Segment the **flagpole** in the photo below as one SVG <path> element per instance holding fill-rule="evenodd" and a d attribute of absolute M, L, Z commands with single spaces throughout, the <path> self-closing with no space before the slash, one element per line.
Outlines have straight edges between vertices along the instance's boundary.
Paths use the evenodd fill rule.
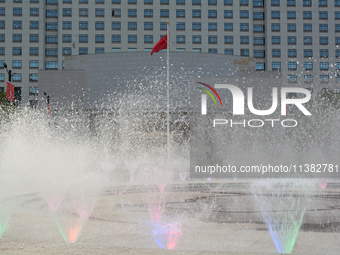
<path fill-rule="evenodd" d="M 170 42 L 170 30 L 169 21 L 167 21 L 167 159 L 169 164 L 170 156 L 170 134 L 169 117 L 170 113 L 169 108 L 170 104 L 169 99 L 169 60 Z"/>

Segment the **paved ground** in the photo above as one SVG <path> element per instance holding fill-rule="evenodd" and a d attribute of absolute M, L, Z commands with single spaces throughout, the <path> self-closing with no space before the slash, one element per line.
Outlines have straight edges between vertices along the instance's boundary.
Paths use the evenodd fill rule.
<path fill-rule="evenodd" d="M 239 214 L 249 213 L 248 222 L 229 217 L 234 211 L 224 211 L 220 208 L 228 207 L 225 203 L 221 207 L 219 197 L 222 193 L 196 191 L 166 192 L 167 204 L 165 208 L 163 218 L 169 221 L 181 222 L 181 234 L 178 238 L 178 242 L 173 250 L 161 250 L 153 237 L 148 208 L 145 202 L 149 193 L 126 193 L 121 195 L 109 194 L 98 198 L 90 218 L 81 225 L 77 242 L 66 244 L 58 228 L 54 218 L 42 196 L 35 194 L 21 199 L 19 205 L 13 212 L 7 227 L 0 241 L 0 254 L 141 254 L 241 254 L 245 255 L 258 254 L 278 254 L 271 237 L 264 224 L 253 219 L 259 216 L 255 209 L 251 210 L 250 197 L 246 200 L 241 200 L 245 195 L 239 196 L 242 192 L 238 189 L 223 195 L 227 197 L 227 204 L 235 210 L 240 200 L 247 204 Z M 328 228 L 321 230 L 318 226 L 300 231 L 291 254 L 316 255 L 340 255 L 340 234 L 336 228 Z M 65 198 L 59 210 L 63 212 L 55 215 L 61 226 L 67 229 L 78 217 L 77 211 L 72 206 L 72 201 Z M 331 204 L 337 205 L 337 200 L 324 198 L 325 208 Z M 332 213 L 333 220 L 338 218 L 337 210 L 331 210 L 331 214 L 317 215 L 329 218 Z M 212 213 L 218 216 L 218 220 L 212 221 Z M 210 204 L 206 202 L 207 197 L 212 199 Z M 314 212 L 309 212 L 310 219 Z M 225 214 L 225 221 L 221 220 Z"/>

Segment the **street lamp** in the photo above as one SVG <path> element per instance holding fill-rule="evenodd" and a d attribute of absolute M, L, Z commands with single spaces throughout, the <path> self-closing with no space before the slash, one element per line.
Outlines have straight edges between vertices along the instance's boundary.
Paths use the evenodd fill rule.
<path fill-rule="evenodd" d="M 50 100 L 50 96 L 46 94 L 48 93 L 44 92 L 43 92 L 46 97 L 46 100 L 48 108 L 48 116 L 50 116 L 50 104 L 49 106 Z"/>

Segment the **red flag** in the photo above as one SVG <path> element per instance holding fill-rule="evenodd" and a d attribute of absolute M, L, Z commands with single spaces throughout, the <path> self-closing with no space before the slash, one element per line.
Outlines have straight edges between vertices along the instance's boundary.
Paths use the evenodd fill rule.
<path fill-rule="evenodd" d="M 9 100 L 14 102 L 14 84 L 13 84 L 9 82 L 7 82 L 6 93 L 6 98 Z"/>
<path fill-rule="evenodd" d="M 153 48 L 151 52 L 151 56 L 154 52 L 158 52 L 164 49 L 167 49 L 167 33 L 165 36 L 161 38 L 158 42 Z"/>

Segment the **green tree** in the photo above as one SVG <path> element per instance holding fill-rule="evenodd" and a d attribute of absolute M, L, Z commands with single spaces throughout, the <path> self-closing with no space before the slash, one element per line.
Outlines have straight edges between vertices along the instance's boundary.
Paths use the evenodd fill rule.
<path fill-rule="evenodd" d="M 6 119 L 7 119 L 8 116 L 15 111 L 15 107 L 9 104 L 9 102 L 6 98 L 6 93 L 0 91 L 0 122 Z"/>

